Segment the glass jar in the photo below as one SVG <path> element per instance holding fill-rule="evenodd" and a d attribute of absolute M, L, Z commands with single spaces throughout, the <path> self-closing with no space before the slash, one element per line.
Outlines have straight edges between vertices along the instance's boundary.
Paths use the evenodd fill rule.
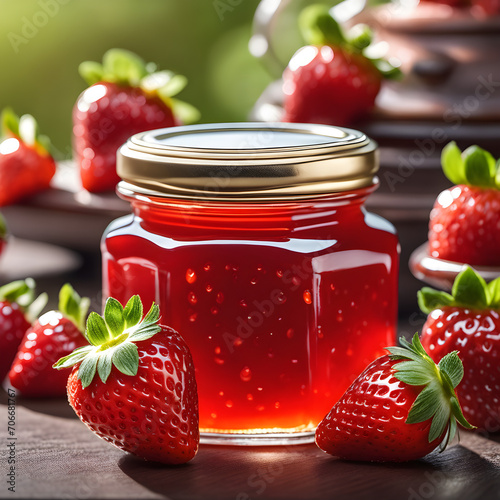
<path fill-rule="evenodd" d="M 385 220 L 365 211 L 362 204 L 378 183 L 374 175 L 379 166 L 376 145 L 360 132 L 326 126 L 285 124 L 242 123 L 178 127 L 134 135 L 118 152 L 119 195 L 130 201 L 133 213 L 114 221 L 107 229 L 102 241 L 104 294 L 125 303 L 132 294 L 139 294 L 147 307 L 154 300 L 161 308 L 161 322 L 179 330 L 192 351 L 198 384 L 201 434 L 203 442 L 237 444 L 267 444 L 313 442 L 315 427 L 365 366 L 395 342 L 397 311 L 398 243 L 394 228 Z"/>

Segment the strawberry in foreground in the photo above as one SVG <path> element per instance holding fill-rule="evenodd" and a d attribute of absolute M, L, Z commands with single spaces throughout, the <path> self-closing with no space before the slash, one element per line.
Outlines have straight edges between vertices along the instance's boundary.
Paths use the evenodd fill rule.
<path fill-rule="evenodd" d="M 80 95 L 73 109 L 73 140 L 74 156 L 80 171 L 82 186 L 90 192 L 99 192 L 113 190 L 120 179 L 116 172 L 116 151 L 133 134 L 153 129 L 169 127 L 198 120 L 198 112 L 187 104 L 172 98 L 188 84 L 186 78 L 168 71 L 156 71 L 156 66 L 151 63 L 147 64 L 135 54 L 121 49 L 111 49 L 104 54 L 102 64 L 88 61 L 80 65 L 79 72 L 90 87 Z"/>
<path fill-rule="evenodd" d="M 59 296 L 59 309 L 50 311 L 42 315 L 25 333 L 16 356 L 9 373 L 10 382 L 23 396 L 34 397 L 55 397 L 65 395 L 69 371 L 55 372 L 51 366 L 61 357 L 70 353 L 76 348 L 86 344 L 86 340 L 82 333 L 87 312 L 90 302 L 88 298 L 82 298 L 67 284 L 61 288 Z"/>
<path fill-rule="evenodd" d="M 372 36 L 368 26 L 358 25 L 345 34 L 325 6 L 312 5 L 303 10 L 299 20 L 304 39 L 309 45 L 303 47 L 294 54 L 283 74 L 284 114 L 282 121 L 304 123 L 320 123 L 344 126 L 348 126 L 369 115 L 381 87 L 381 83 L 384 78 L 393 78 L 399 76 L 399 71 L 386 60 L 368 57 Z"/>
<path fill-rule="evenodd" d="M 51 180 L 56 171 L 56 164 L 50 153 L 50 142 L 46 136 L 39 135 L 37 125 L 32 115 L 24 115 L 20 118 L 7 108 L 3 111 L 1 119 L 2 125 L 2 139 L 0 143 L 0 206 L 12 204 L 28 196 L 49 188 Z"/>
<path fill-rule="evenodd" d="M 179 464 L 187 462 L 195 456 L 199 445 L 198 401 L 194 367 L 190 351 L 181 336 L 171 328 L 159 324 L 159 308 L 155 303 L 143 320 L 142 304 L 138 296 L 133 296 L 124 308 L 113 298 L 108 298 L 102 317 L 95 313 L 90 314 L 87 323 L 86 336 L 91 345 L 80 348 L 56 363 L 54 367 L 59 369 L 75 365 L 68 381 L 68 400 L 78 416 L 95 434 L 119 448 L 148 460 L 170 464 Z"/>
<path fill-rule="evenodd" d="M 35 300 L 35 281 L 30 279 L 15 281 L 0 287 L 0 383 L 4 379 L 8 372 L 15 357 L 16 353 L 25 333 L 37 316 L 45 306 L 47 301 L 47 294 L 42 294 Z"/>
<path fill-rule="evenodd" d="M 500 266 L 500 163 L 488 152 L 477 146 L 471 146 L 462 153 L 455 143 L 451 142 L 443 149 L 441 159 L 443 170 L 448 179 L 456 185 L 440 193 L 430 214 L 429 231 L 428 237 L 430 255 L 436 258 L 479 266 Z"/>
<path fill-rule="evenodd" d="M 316 443 L 321 449 L 334 456 L 349 460 L 382 462 L 386 461 L 401 462 L 418 459 L 425 456 L 439 446 L 441 452 L 454 437 L 457 430 L 457 422 L 467 429 L 473 428 L 464 418 L 454 388 L 462 381 L 463 367 L 456 351 L 448 354 L 437 366 L 423 349 L 416 333 L 411 344 L 404 339 L 399 340 L 404 347 L 391 347 L 386 349 L 391 353 L 374 360 L 354 382 L 319 425 L 316 431 Z"/>
<path fill-rule="evenodd" d="M 472 268 L 467 267 L 456 277 L 451 294 L 425 287 L 418 294 L 419 304 L 422 311 L 428 315 L 422 331 L 422 344 L 432 358 L 437 362 L 455 349 L 460 349 L 464 370 L 464 379 L 457 389 L 457 393 L 463 406 L 463 413 L 472 424 L 489 432 L 500 432 L 500 277 L 487 284 Z"/>

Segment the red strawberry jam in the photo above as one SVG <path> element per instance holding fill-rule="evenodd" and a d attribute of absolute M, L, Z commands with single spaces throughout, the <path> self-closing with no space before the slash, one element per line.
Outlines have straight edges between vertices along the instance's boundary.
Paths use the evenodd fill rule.
<path fill-rule="evenodd" d="M 252 435 L 312 439 L 314 428 L 367 364 L 383 353 L 386 346 L 394 344 L 397 309 L 398 242 L 392 226 L 383 219 L 365 212 L 362 204 L 373 189 L 373 179 L 369 186 L 293 201 L 251 201 L 174 199 L 165 194 L 142 189 L 132 190 L 129 182 L 119 185 L 120 194 L 131 201 L 133 213 L 110 224 L 103 241 L 104 295 L 115 297 L 124 304 L 132 294 L 140 294 L 146 308 L 153 300 L 160 305 L 161 321 L 179 331 L 189 345 L 195 364 L 199 396 L 200 429 L 204 434 Z"/>

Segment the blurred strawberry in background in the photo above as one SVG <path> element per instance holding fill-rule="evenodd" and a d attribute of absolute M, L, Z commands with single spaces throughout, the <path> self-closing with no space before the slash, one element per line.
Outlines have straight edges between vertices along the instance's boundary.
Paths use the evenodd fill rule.
<path fill-rule="evenodd" d="M 24 115 L 19 118 L 11 109 L 7 108 L 3 111 L 1 119 L 2 137 L 0 144 L 0 206 L 9 205 L 38 192 L 48 188 L 56 170 L 56 164 L 50 152 L 50 142 L 47 137 L 39 134 L 37 123 L 31 115 Z"/>
<path fill-rule="evenodd" d="M 371 30 L 366 25 L 355 25 L 346 34 L 324 5 L 312 5 L 303 10 L 299 18 L 299 24 L 304 38 L 308 45 L 301 48 L 293 55 L 283 74 L 284 112 L 283 122 L 320 123 L 343 126 L 349 126 L 370 114 L 384 78 L 393 78 L 399 76 L 399 70 L 385 59 L 369 57 L 372 40 Z"/>
<path fill-rule="evenodd" d="M 144 131 L 189 123 L 197 120 L 199 115 L 196 109 L 185 103 L 172 98 L 186 86 L 187 79 L 170 71 L 157 71 L 155 63 L 147 63 L 134 53 L 120 49 L 111 49 L 104 54 L 102 64 L 89 61 L 82 63 L 79 68 L 80 74 L 90 86 L 79 97 L 73 109 L 73 141 L 74 157 L 78 166 L 83 187 L 90 192 L 112 191 L 120 180 L 116 172 L 116 151 L 131 135 Z"/>

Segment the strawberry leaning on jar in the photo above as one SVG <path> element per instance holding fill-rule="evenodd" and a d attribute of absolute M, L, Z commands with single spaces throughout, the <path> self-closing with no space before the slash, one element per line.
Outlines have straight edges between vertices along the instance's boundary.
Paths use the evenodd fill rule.
<path fill-rule="evenodd" d="M 282 122 L 319 123 L 344 126 L 348 126 L 369 115 L 372 109 L 384 78 L 396 78 L 401 72 L 387 61 L 380 58 L 372 58 L 368 56 L 372 39 L 371 32 L 367 26 L 357 25 L 345 35 L 326 7 L 314 5 L 304 9 L 299 19 L 301 30 L 308 45 L 301 48 L 294 54 L 283 74 L 284 112 Z"/>
<path fill-rule="evenodd" d="M 472 268 L 466 267 L 455 279 L 451 294 L 425 287 L 418 294 L 420 309 L 428 315 L 422 330 L 422 344 L 437 363 L 450 352 L 456 349 L 460 350 L 464 368 L 464 380 L 457 389 L 457 393 L 463 406 L 463 413 L 472 424 L 488 432 L 500 432 L 500 277 L 488 284 Z"/>
<path fill-rule="evenodd" d="M 131 136 L 137 133 L 153 129 L 168 127 L 194 121 L 198 118 L 198 113 L 192 106 L 172 98 L 188 84 L 186 78 L 168 71 L 156 71 L 156 66 L 151 63 L 147 64 L 135 54 L 121 49 L 111 49 L 104 54 L 102 64 L 88 61 L 79 65 L 79 73 L 90 86 L 79 97 L 73 109 L 73 141 L 74 157 L 79 169 L 83 188 L 91 192 L 99 192 L 113 190 L 120 179 L 116 172 L 116 151 Z"/>
<path fill-rule="evenodd" d="M 35 280 L 28 278 L 25 280 L 20 280 L 4 285 L 0 289 L 0 383 L 5 377 L 9 370 L 26 331 L 30 328 L 31 324 L 45 306 L 47 301 L 47 295 L 44 293 L 35 299 Z"/>
<path fill-rule="evenodd" d="M 353 383 L 318 426 L 316 432 L 316 443 L 321 449 L 334 456 L 348 460 L 382 462 L 402 462 L 422 458 L 438 447 L 443 450 L 453 438 L 457 430 L 457 423 L 468 429 L 473 428 L 463 416 L 455 390 L 463 377 L 463 367 L 456 351 L 448 354 L 437 366 L 422 347 L 416 333 L 411 344 L 404 339 L 399 340 L 403 347 L 391 347 L 386 349 L 391 353 L 374 360 Z"/>
<path fill-rule="evenodd" d="M 88 298 L 81 298 L 68 283 L 60 289 L 58 310 L 52 310 L 42 315 L 25 333 L 9 373 L 10 384 L 24 396 L 31 397 L 55 397 L 65 395 L 69 371 L 55 372 L 51 366 L 61 357 L 71 353 L 74 349 L 87 343 L 82 333 L 88 308 L 90 302 Z"/>
<path fill-rule="evenodd" d="M 37 125 L 32 115 L 24 115 L 20 118 L 7 108 L 2 113 L 2 139 L 0 143 L 0 206 L 9 205 L 50 187 L 50 182 L 56 171 L 56 164 L 50 153 L 50 142 L 47 137 L 39 134 Z"/>
<path fill-rule="evenodd" d="M 80 348 L 56 363 L 53 367 L 59 369 L 75 365 L 69 378 L 67 388 L 69 401 L 78 416 L 96 435 L 119 448 L 148 460 L 170 464 L 180 464 L 191 460 L 198 450 L 199 432 L 198 396 L 193 362 L 188 346 L 177 332 L 167 326 L 159 325 L 159 308 L 155 303 L 143 320 L 142 304 L 138 296 L 133 296 L 124 307 L 113 298 L 108 298 L 102 317 L 95 313 L 90 314 L 87 323 L 86 336 L 91 345 Z"/>
<path fill-rule="evenodd" d="M 471 146 L 462 153 L 455 143 L 451 142 L 443 149 L 441 159 L 443 170 L 448 179 L 456 185 L 439 194 L 430 215 L 428 240 L 430 255 L 436 258 L 479 266 L 500 266 L 500 165 L 489 152 L 477 146 Z"/>

